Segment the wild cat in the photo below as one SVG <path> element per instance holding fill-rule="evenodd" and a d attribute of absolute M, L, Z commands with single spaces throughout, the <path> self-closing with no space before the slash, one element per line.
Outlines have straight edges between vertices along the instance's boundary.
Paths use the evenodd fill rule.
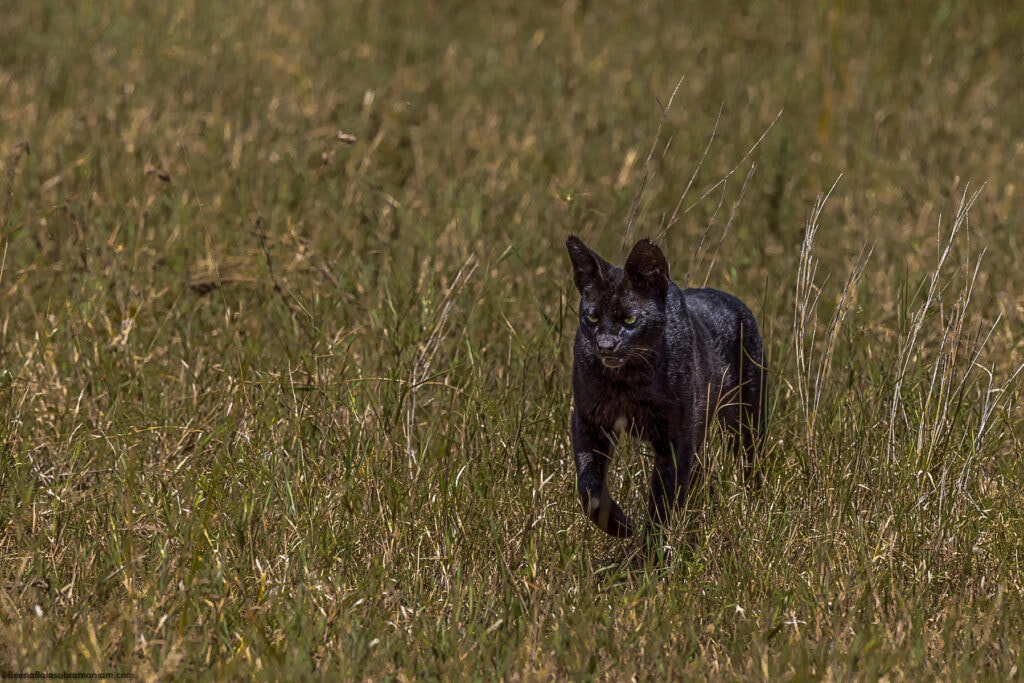
<path fill-rule="evenodd" d="M 763 434 L 765 419 L 766 370 L 762 340 L 753 314 L 738 297 L 713 289 L 682 289 L 669 279 L 668 263 L 661 249 L 645 238 L 636 243 L 622 267 L 612 266 L 573 235 L 566 240 L 576 286 L 580 293 L 579 326 L 574 343 L 572 437 L 579 496 L 587 516 L 602 530 L 619 538 L 633 535 L 635 527 L 606 489 L 606 474 L 616 432 L 630 431 L 650 444 L 654 452 L 649 501 L 650 529 L 666 524 L 673 509 L 684 502 L 693 472 L 695 453 L 705 442 L 710 419 L 716 416 L 735 437 L 737 451 L 743 455 L 745 468 L 751 472 Z"/>

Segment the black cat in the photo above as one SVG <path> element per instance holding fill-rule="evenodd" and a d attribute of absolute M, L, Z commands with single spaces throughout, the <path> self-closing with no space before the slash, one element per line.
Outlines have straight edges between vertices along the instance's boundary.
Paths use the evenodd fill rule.
<path fill-rule="evenodd" d="M 589 518 L 602 530 L 618 538 L 632 536 L 635 527 L 606 489 L 606 475 L 615 432 L 630 431 L 650 443 L 654 452 L 649 508 L 651 523 L 663 526 L 673 508 L 684 501 L 690 483 L 696 449 L 703 445 L 710 420 L 716 416 L 736 438 L 737 451 L 743 455 L 745 469 L 750 473 L 763 437 L 765 417 L 766 375 L 763 347 L 755 318 L 746 305 L 735 296 L 713 289 L 681 289 L 669 279 L 667 259 L 659 248 L 645 238 L 636 243 L 622 268 L 609 264 L 573 235 L 566 241 L 581 299 L 579 310 L 580 322 L 574 344 L 572 437 L 580 499 Z"/>

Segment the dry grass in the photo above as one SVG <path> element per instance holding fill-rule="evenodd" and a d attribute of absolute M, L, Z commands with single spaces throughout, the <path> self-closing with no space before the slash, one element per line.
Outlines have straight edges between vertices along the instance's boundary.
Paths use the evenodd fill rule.
<path fill-rule="evenodd" d="M 131 672 L 142 678 L 599 679 L 659 678 L 998 679 L 1018 676 L 1023 627 L 1020 382 L 1024 290 L 1019 237 L 1024 13 L 1016 5 L 800 3 L 789 9 L 755 3 L 492 5 L 486 10 L 381 2 L 334 9 L 315 3 L 61 3 L 44 0 L 6 9 L 0 51 L 0 441 L 0 671 Z M 660 235 L 677 280 L 729 289 L 752 303 L 768 340 L 774 390 L 766 482 L 755 492 L 737 484 L 734 463 L 714 446 L 702 455 L 708 472 L 666 567 L 637 567 L 630 546 L 598 535 L 577 510 L 568 441 L 569 375 L 575 300 L 562 243 L 571 230 L 610 255 L 633 236 Z M 628 448 L 615 473 L 624 504 L 642 507 L 642 448 Z"/>

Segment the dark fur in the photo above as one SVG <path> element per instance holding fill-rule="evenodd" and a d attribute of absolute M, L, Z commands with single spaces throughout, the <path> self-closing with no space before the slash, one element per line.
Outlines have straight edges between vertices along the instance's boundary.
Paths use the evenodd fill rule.
<path fill-rule="evenodd" d="M 667 522 L 671 510 L 684 502 L 692 475 L 695 452 L 705 441 L 709 420 L 716 416 L 735 436 L 747 470 L 752 470 L 764 429 L 765 366 L 762 342 L 754 316 L 739 298 L 714 289 L 681 289 L 668 278 L 668 264 L 661 250 L 645 238 L 635 245 L 622 268 L 609 264 L 573 235 L 566 240 L 580 297 L 580 323 L 574 344 L 572 437 L 579 495 L 586 513 L 597 526 L 613 536 L 626 537 L 634 534 L 634 526 L 606 489 L 605 479 L 616 430 L 628 430 L 650 443 L 654 451 L 649 508 L 650 520 L 658 526 Z"/>

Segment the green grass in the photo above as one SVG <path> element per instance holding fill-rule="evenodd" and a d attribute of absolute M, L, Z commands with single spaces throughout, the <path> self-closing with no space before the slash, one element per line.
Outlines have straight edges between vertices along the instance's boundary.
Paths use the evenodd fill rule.
<path fill-rule="evenodd" d="M 1024 159 L 1024 12 L 1014 3 L 689 3 L 490 3 L 486 9 L 454 3 L 65 3 L 42 0 L 5 9 L 0 51 L 0 671 L 133 673 L 144 679 L 609 679 L 1004 679 L 1018 676 L 1024 637 L 1021 368 L 1024 362 L 1020 168 Z M 636 545 L 602 537 L 578 511 L 568 432 L 576 296 L 562 243 L 571 231 L 619 261 L 632 238 L 659 235 L 677 282 L 726 288 L 751 303 L 767 337 L 773 392 L 764 486 L 749 491 L 716 440 L 704 453 L 705 482 L 671 531 L 672 561 L 654 568 L 635 560 Z M 646 463 L 638 443 L 617 457 L 614 484 L 634 515 L 643 511 Z"/>

